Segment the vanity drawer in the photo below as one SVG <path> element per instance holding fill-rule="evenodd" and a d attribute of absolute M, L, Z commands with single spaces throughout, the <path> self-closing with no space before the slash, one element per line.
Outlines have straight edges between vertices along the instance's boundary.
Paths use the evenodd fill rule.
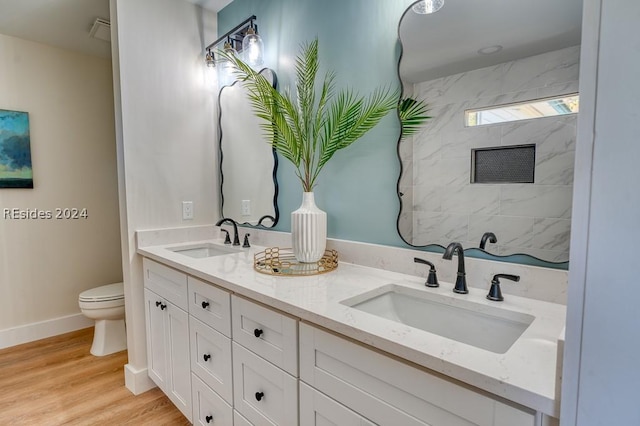
<path fill-rule="evenodd" d="M 231 310 L 230 293 L 226 291 L 193 277 L 188 277 L 189 313 L 197 318 L 204 323 L 230 338 L 231 336 Z"/>
<path fill-rule="evenodd" d="M 231 342 L 228 338 L 204 324 L 194 317 L 189 317 L 191 356 L 191 370 L 196 374 L 212 389 L 228 402 L 232 403 L 232 375 Z"/>
<path fill-rule="evenodd" d="M 523 407 L 519 408 L 496 400 L 485 395 L 408 365 L 347 340 L 301 323 L 300 328 L 300 372 L 301 380 L 377 424 L 394 424 L 406 426 L 421 425 L 432 425 L 535 426 L 535 413 Z"/>
<path fill-rule="evenodd" d="M 194 374 L 192 374 L 193 422 L 194 425 L 208 426 L 217 425 L 233 425 L 233 408 L 228 404 L 217 394 L 212 390 L 201 380 Z"/>
<path fill-rule="evenodd" d="M 371 422 L 318 391 L 305 384 L 304 382 L 300 382 L 300 426 L 376 426 Z"/>
<path fill-rule="evenodd" d="M 286 426 L 298 424 L 298 383 L 297 379 L 234 342 L 233 349 L 234 408 L 254 425 L 279 425 Z"/>
<path fill-rule="evenodd" d="M 296 377 L 298 373 L 297 332 L 297 321 L 272 310 L 233 295 L 232 300 L 232 320 L 233 340 Z"/>
<path fill-rule="evenodd" d="M 143 258 L 144 287 L 146 287 L 185 311 L 187 311 L 187 275 L 183 273 L 158 263 L 147 258 Z"/>

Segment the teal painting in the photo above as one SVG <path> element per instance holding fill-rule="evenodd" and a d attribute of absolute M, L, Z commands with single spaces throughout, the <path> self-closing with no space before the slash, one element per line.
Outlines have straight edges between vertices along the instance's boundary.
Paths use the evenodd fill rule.
<path fill-rule="evenodd" d="M 33 180 L 31 156 L 30 141 L 29 122 L 28 113 L 24 112 L 4 110 L 0 110 L 0 188 L 33 188 Z"/>

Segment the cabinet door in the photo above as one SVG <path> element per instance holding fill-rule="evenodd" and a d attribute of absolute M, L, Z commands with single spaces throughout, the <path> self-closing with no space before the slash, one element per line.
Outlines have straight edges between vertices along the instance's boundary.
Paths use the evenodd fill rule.
<path fill-rule="evenodd" d="M 300 426 L 376 426 L 371 422 L 330 398 L 305 384 L 301 381 L 300 386 Z"/>
<path fill-rule="evenodd" d="M 191 422 L 192 411 L 191 402 L 191 382 L 190 359 L 188 314 L 186 312 L 172 304 L 168 303 L 165 312 L 165 318 L 167 322 L 167 340 L 169 355 L 169 371 L 170 377 L 167 395 Z"/>
<path fill-rule="evenodd" d="M 165 328 L 164 312 L 156 302 L 166 306 L 167 302 L 151 291 L 145 288 L 145 308 L 146 328 L 148 374 L 155 384 L 166 393 L 168 386 L 167 379 L 168 381 L 167 370 L 168 367 L 166 333 Z"/>
<path fill-rule="evenodd" d="M 484 393 L 478 392 L 420 369 L 415 368 L 360 345 L 305 324 L 300 324 L 300 378 L 309 385 L 377 424 L 386 425 L 421 426 L 430 425 L 465 426 L 477 425 L 486 426 L 535 426 L 535 413 L 527 408 L 513 405 L 490 397 Z"/>

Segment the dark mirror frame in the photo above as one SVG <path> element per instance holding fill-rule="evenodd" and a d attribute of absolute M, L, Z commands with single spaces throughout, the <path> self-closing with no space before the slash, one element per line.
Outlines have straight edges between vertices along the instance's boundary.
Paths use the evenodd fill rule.
<path fill-rule="evenodd" d="M 276 226 L 279 220 L 279 209 L 277 200 L 279 191 L 277 178 L 278 158 L 276 150 L 273 147 L 272 150 L 274 165 L 272 175 L 274 190 L 273 200 L 274 216 L 267 214 L 262 216 L 255 225 L 250 223 L 237 221 L 238 224 L 246 227 L 259 228 L 272 228 Z M 237 80 L 230 85 L 226 85 L 221 88 L 218 95 L 218 131 L 219 135 L 218 140 L 219 168 L 220 194 L 220 215 L 224 218 L 224 176 L 222 167 L 224 155 L 222 147 L 223 140 L 222 121 L 222 106 L 221 102 L 222 92 L 225 88 L 241 83 Z M 278 80 L 275 71 L 269 68 L 264 68 L 259 71 L 261 74 L 266 71 L 270 72 L 273 77 L 272 86 L 277 89 Z M 267 225 L 262 223 L 266 220 L 270 220 L 273 224 Z"/>
<path fill-rule="evenodd" d="M 569 261 L 557 262 L 547 261 L 525 253 L 515 253 L 507 255 L 499 255 L 491 253 L 477 247 L 471 247 L 464 250 L 465 255 L 476 258 L 529 265 L 568 270 Z M 415 245 L 406 240 L 401 231 L 401 222 L 403 210 L 403 193 L 401 190 L 401 181 L 405 167 L 402 160 L 401 143 L 403 144 L 402 129 L 398 140 L 396 152 L 399 164 L 399 173 L 396 188 L 399 204 L 399 209 L 396 224 L 396 229 L 399 236 L 404 243 L 411 247 L 421 249 L 425 251 L 439 253 L 444 253 L 445 247 L 439 244 Z M 410 4 L 402 14 L 399 21 L 397 29 L 397 42 L 399 46 L 399 54 L 397 68 L 398 79 L 400 83 L 401 97 L 403 97 L 405 92 L 405 84 L 401 78 L 400 67 L 403 58 L 404 52 L 401 36 L 401 24 L 406 14 L 411 12 L 412 7 L 421 0 L 419 0 Z M 400 121 L 400 116 L 398 112 L 398 118 Z"/>

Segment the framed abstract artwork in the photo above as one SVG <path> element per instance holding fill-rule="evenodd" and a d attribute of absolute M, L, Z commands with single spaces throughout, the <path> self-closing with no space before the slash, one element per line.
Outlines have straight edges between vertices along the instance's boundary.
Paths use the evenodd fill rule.
<path fill-rule="evenodd" d="M 27 112 L 4 110 L 0 110 L 0 188 L 33 188 L 33 179 L 30 144 L 29 117 Z"/>

